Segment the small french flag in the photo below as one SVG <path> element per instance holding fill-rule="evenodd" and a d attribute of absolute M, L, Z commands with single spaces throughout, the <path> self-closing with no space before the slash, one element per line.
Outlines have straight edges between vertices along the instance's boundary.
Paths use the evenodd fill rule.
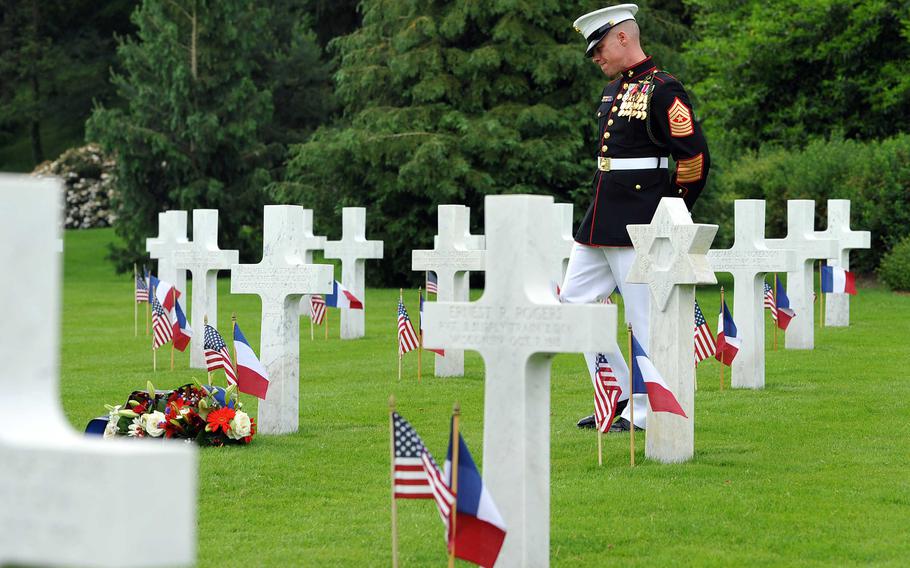
<path fill-rule="evenodd" d="M 823 293 L 838 293 L 856 295 L 855 279 L 853 273 L 838 266 L 827 266 L 823 265 L 821 268 L 821 287 Z"/>
<path fill-rule="evenodd" d="M 776 277 L 776 298 L 778 315 L 777 322 L 778 327 L 783 330 L 786 330 L 791 320 L 796 316 L 795 312 L 791 309 L 788 297 L 784 286 L 779 277 Z"/>
<path fill-rule="evenodd" d="M 237 380 L 238 390 L 264 400 L 266 396 L 269 385 L 268 373 L 255 354 L 236 322 L 234 326 L 234 345 L 236 352 Z"/>
<path fill-rule="evenodd" d="M 737 334 L 737 328 L 727 306 L 725 300 L 722 304 L 718 324 L 718 332 L 716 338 L 716 349 L 715 358 L 723 364 L 729 366 L 731 365 L 741 345 L 741 341 Z M 780 297 L 778 297 L 779 319 L 780 317 Z"/>
<path fill-rule="evenodd" d="M 174 308 L 171 313 L 175 316 L 172 324 L 173 336 L 173 344 L 176 349 L 183 352 L 186 348 L 193 336 L 193 332 L 188 323 L 185 315 L 179 303 L 175 302 Z"/>
<path fill-rule="evenodd" d="M 328 307 L 346 309 L 363 309 L 363 304 L 357 297 L 336 280 L 334 282 L 332 294 L 325 297 L 325 305 Z"/>
<path fill-rule="evenodd" d="M 658 371 L 649 358 L 633 334 L 632 342 L 633 393 L 647 393 L 650 406 L 653 412 L 669 412 L 687 418 L 685 413 L 674 394 L 669 388 Z"/>
<path fill-rule="evenodd" d="M 159 303 L 163 306 L 166 311 L 170 311 L 173 309 L 177 299 L 181 298 L 181 292 L 172 284 L 164 280 L 160 280 L 154 276 L 150 274 L 150 284 Z"/>

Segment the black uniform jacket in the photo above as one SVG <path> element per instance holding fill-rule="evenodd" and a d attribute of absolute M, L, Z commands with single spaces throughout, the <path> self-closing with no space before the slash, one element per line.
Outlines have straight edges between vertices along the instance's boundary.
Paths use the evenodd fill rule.
<path fill-rule="evenodd" d="M 596 113 L 599 125 L 598 157 L 611 158 L 673 157 L 676 165 L 672 175 L 667 168 L 604 171 L 608 166 L 605 160 L 594 160 L 593 200 L 575 236 L 577 243 L 594 246 L 632 246 L 625 225 L 650 223 L 660 199 L 666 196 L 683 198 L 690 211 L 704 186 L 710 165 L 708 149 L 700 125 L 695 121 L 694 112 L 686 91 L 678 80 L 657 68 L 650 57 L 626 70 L 603 90 L 601 101 Z M 629 109 L 623 110 L 624 98 Z"/>

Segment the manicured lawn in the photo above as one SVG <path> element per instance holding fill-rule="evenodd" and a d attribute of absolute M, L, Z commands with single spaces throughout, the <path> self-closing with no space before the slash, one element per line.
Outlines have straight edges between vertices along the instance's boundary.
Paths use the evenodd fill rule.
<path fill-rule="evenodd" d="M 597 467 L 595 433 L 576 429 L 575 420 L 592 411 L 592 389 L 580 355 L 559 355 L 553 362 L 551 428 L 551 565 L 564 567 L 620 565 L 905 565 L 910 547 L 910 297 L 867 286 L 851 302 L 851 327 L 817 331 L 815 351 L 798 351 L 772 350 L 769 322 L 766 387 L 763 391 L 730 390 L 719 391 L 717 362 L 704 362 L 698 370 L 695 459 L 684 465 L 662 465 L 644 460 L 642 435 L 636 468 L 628 466 L 628 435 L 605 436 L 605 467 Z M 444 461 L 451 404 L 461 402 L 463 435 L 478 463 L 482 457 L 483 362 L 477 353 L 467 353 L 465 378 L 433 379 L 431 358 L 425 356 L 423 381 L 416 381 L 417 354 L 405 356 L 403 380 L 397 381 L 396 318 L 397 289 L 369 289 L 366 296 L 366 337 L 352 342 L 338 339 L 338 312 L 329 309 L 331 339 L 310 341 L 308 319 L 301 320 L 300 377 L 300 433 L 286 436 L 258 436 L 250 447 L 200 450 L 198 566 L 389 566 L 390 558 L 388 396 L 395 394 L 399 411 L 413 424 L 439 462 Z M 140 337 L 134 337 L 131 277 L 116 275 L 103 258 L 113 234 L 109 229 L 66 233 L 61 400 L 68 418 L 76 429 L 104 411 L 104 403 L 119 404 L 151 378 L 158 388 L 174 388 L 206 373 L 188 368 L 188 354 L 177 353 L 175 369 L 152 374 L 150 344 L 140 312 Z M 401 566 L 441 565 L 445 560 L 442 527 L 432 501 L 399 502 Z M 230 296 L 228 279 L 219 281 L 219 327 L 226 336 L 232 310 L 258 353 L 260 308 L 257 296 Z M 699 288 L 699 302 L 714 330 L 719 301 L 717 287 Z M 406 305 L 416 321 L 416 291 L 406 291 Z M 136 486 L 142 488 L 142 477 L 168 472 L 136 471 Z M 137 547 L 154 541 L 154 535 L 136 535 Z M 159 355 L 159 369 L 167 367 L 169 353 Z M 255 412 L 255 399 L 243 397 L 248 410 Z"/>

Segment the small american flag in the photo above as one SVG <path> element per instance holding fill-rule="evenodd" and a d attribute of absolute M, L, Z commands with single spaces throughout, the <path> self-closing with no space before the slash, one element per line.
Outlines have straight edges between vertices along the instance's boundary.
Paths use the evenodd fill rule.
<path fill-rule="evenodd" d="M 778 317 L 777 310 L 776 302 L 773 291 L 772 287 L 766 282 L 764 282 L 764 307 L 770 310 L 770 314 L 772 318 L 772 320 L 776 322 Z"/>
<path fill-rule="evenodd" d="M 428 294 L 438 294 L 438 278 L 435 272 L 429 271 L 426 274 L 426 290 Z"/>
<path fill-rule="evenodd" d="M 237 379 L 226 344 L 219 332 L 207 323 L 204 327 L 204 340 L 203 349 L 208 372 L 213 372 L 219 369 L 223 369 L 226 375 L 229 384 L 237 384 Z"/>
<path fill-rule="evenodd" d="M 153 339 L 153 349 L 157 349 L 166 344 L 170 341 L 173 335 L 173 331 L 169 316 L 161 305 L 153 295 L 151 298 L 151 306 L 154 338 Z"/>
<path fill-rule="evenodd" d="M 398 305 L 398 324 L 399 354 L 404 354 L 410 352 L 418 347 L 418 338 L 409 317 L 404 305 L 400 299 Z"/>
<path fill-rule="evenodd" d="M 393 412 L 392 417 L 394 453 L 393 467 L 394 473 L 393 485 L 395 498 L 408 499 L 430 499 L 435 497 L 422 455 L 429 454 L 420 437 L 411 425 L 397 412 Z"/>
<path fill-rule="evenodd" d="M 447 526 L 455 501 L 455 497 L 447 483 L 444 476 L 428 451 L 424 451 L 421 455 L 421 459 L 428 478 L 430 487 L 437 506 L 437 510 L 443 523 Z"/>
<path fill-rule="evenodd" d="M 598 353 L 596 360 L 595 399 L 595 419 L 597 426 L 601 432 L 607 432 L 612 424 L 618 400 L 621 394 L 621 389 L 616 376 L 603 353 Z"/>
<path fill-rule="evenodd" d="M 715 339 L 701 310 L 696 299 L 695 305 L 694 343 L 695 347 L 695 361 L 696 365 L 703 360 L 712 357 L 716 352 L 716 344 Z"/>
<path fill-rule="evenodd" d="M 148 286 L 144 278 L 137 275 L 135 280 L 135 301 L 139 303 L 149 302 L 149 293 Z"/>
<path fill-rule="evenodd" d="M 326 306 L 324 297 L 321 295 L 312 295 L 310 298 L 310 316 L 314 325 L 322 325 L 326 311 Z"/>

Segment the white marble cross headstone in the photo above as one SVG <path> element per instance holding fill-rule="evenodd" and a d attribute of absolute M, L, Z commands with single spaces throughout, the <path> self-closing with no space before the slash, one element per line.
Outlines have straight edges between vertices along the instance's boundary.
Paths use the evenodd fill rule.
<path fill-rule="evenodd" d="M 268 372 L 270 382 L 266 399 L 258 403 L 258 432 L 268 434 L 296 432 L 299 426 L 299 306 L 301 294 L 331 294 L 333 287 L 333 266 L 304 264 L 301 244 L 303 237 L 303 207 L 288 205 L 268 205 L 264 209 L 263 259 L 258 265 L 236 264 L 231 267 L 231 292 L 237 294 L 258 294 L 262 303 L 260 360 Z"/>
<path fill-rule="evenodd" d="M 765 200 L 735 200 L 735 238 L 733 247 L 729 249 L 708 251 L 708 259 L 714 272 L 730 272 L 734 278 L 734 291 L 733 314 L 741 342 L 741 346 L 732 364 L 731 383 L 734 388 L 746 388 L 759 389 L 765 386 L 765 341 L 764 294 L 765 273 L 794 271 L 798 266 L 793 250 L 769 249 L 765 244 Z"/>
<path fill-rule="evenodd" d="M 175 268 L 189 270 L 192 276 L 193 287 L 190 305 L 191 311 L 191 325 L 195 331 L 194 340 L 190 342 L 190 367 L 195 368 L 207 368 L 203 350 L 203 324 L 207 316 L 209 324 L 217 328 L 218 309 L 217 270 L 228 270 L 240 261 L 238 250 L 220 250 L 218 244 L 218 210 L 206 209 L 195 209 L 193 213 L 193 239 L 191 243 L 177 248 L 173 254 Z"/>
<path fill-rule="evenodd" d="M 467 302 L 469 298 L 469 271 L 484 271 L 485 243 L 482 237 L 470 236 L 470 208 L 462 205 L 439 205 L 438 210 L 438 234 L 434 240 L 434 250 L 412 250 L 412 270 L 436 272 L 438 284 L 437 301 L 444 302 Z M 435 376 L 440 377 L 464 376 L 464 351 L 446 346 L 445 356 L 435 355 Z M 471 244 L 481 246 L 472 249 Z"/>
<path fill-rule="evenodd" d="M 345 207 L 342 212 L 343 218 L 343 233 L 341 241 L 326 241 L 324 257 L 328 259 L 340 259 L 342 264 L 342 285 L 354 294 L 365 305 L 363 310 L 341 309 L 341 328 L 340 335 L 343 340 L 364 337 L 364 316 L 366 307 L 365 294 L 365 259 L 381 259 L 383 255 L 383 242 L 376 240 L 368 241 L 365 236 L 366 226 L 366 209 L 361 207 Z"/>
<path fill-rule="evenodd" d="M 559 238 L 552 197 L 513 195 L 485 197 L 486 285 L 482 298 L 475 302 L 435 302 L 425 305 L 424 333 L 426 346 L 477 350 L 483 355 L 486 371 L 485 384 L 483 478 L 509 529 L 496 566 L 547 566 L 549 561 L 550 365 L 553 354 L 567 352 L 604 351 L 615 344 L 617 315 L 616 306 L 559 304 L 551 285 L 552 275 L 557 272 L 562 259 L 554 255 L 551 241 Z"/>
<path fill-rule="evenodd" d="M 846 270 L 850 269 L 849 258 L 851 249 L 868 249 L 871 245 L 871 233 L 867 231 L 855 231 L 850 228 L 850 200 L 838 199 L 828 199 L 828 224 L 825 231 L 820 232 L 819 236 L 826 238 L 833 238 L 838 240 L 838 255 L 828 259 L 828 265 L 838 266 Z M 849 327 L 849 316 L 850 296 L 846 294 L 827 294 L 825 301 L 825 325 L 833 327 Z"/>
<path fill-rule="evenodd" d="M 146 250 L 152 259 L 158 259 L 157 277 L 176 286 L 181 293 L 186 293 L 186 270 L 176 268 L 174 260 L 174 254 L 188 243 L 187 236 L 187 211 L 166 211 L 158 214 L 159 233 L 157 237 L 146 239 Z"/>
<path fill-rule="evenodd" d="M 649 324 L 651 332 L 647 353 L 669 388 L 676 396 L 687 417 L 664 412 L 656 413 L 648 409 L 645 455 L 650 458 L 666 463 L 686 461 L 694 455 L 694 395 L 695 391 L 694 352 L 694 306 L 696 285 L 717 283 L 706 256 L 717 230 L 717 225 L 694 224 L 682 198 L 663 197 L 659 203 L 651 223 L 647 225 L 628 225 L 627 229 L 636 252 L 636 259 L 626 278 L 627 282 L 648 284 L 652 297 Z"/>
<path fill-rule="evenodd" d="M 813 278 L 815 260 L 837 257 L 837 240 L 828 238 L 822 238 L 814 229 L 814 200 L 788 200 L 788 233 L 784 239 L 766 239 L 766 246 L 770 249 L 793 249 L 798 268 L 788 272 L 786 289 L 791 309 L 797 314 L 786 329 L 785 347 L 791 349 L 814 349 L 814 318 L 813 297 L 814 283 Z"/>
<path fill-rule="evenodd" d="M 0 294 L 16 301 L 6 302 L 0 325 L 0 386 L 4 395 L 0 396 L 0 565 L 123 566 L 191 565 L 195 562 L 197 458 L 195 448 L 178 443 L 151 443 L 83 437 L 72 430 L 60 409 L 59 377 L 61 313 L 61 256 L 56 252 L 62 189 L 59 179 L 2 175 L 0 185 Z M 154 496 L 155 506 L 167 512 L 167 523 L 155 514 L 132 514 L 127 522 L 116 522 L 115 516 L 136 509 L 137 489 L 140 485 L 142 494 Z M 136 554 L 137 538 L 148 535 L 168 544 L 153 554 Z M 137 472 L 160 472 L 143 476 L 137 482 Z"/>

